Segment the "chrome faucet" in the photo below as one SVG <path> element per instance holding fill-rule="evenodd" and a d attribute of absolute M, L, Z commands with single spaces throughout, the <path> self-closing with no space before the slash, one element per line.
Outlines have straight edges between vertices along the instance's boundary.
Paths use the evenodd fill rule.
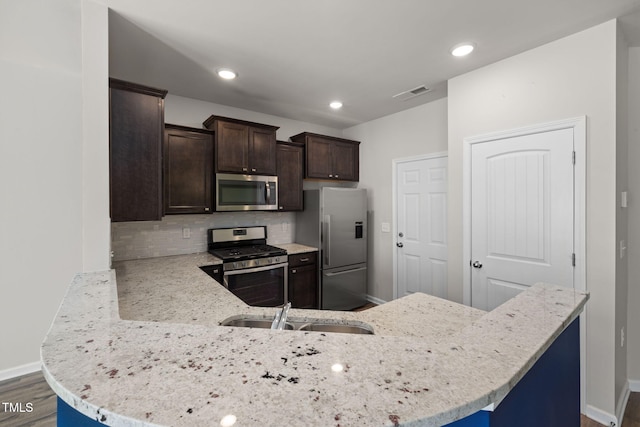
<path fill-rule="evenodd" d="M 291 307 L 291 303 L 289 302 L 277 310 L 273 321 L 270 329 L 279 330 L 284 330 L 288 314 L 288 312 Z"/>

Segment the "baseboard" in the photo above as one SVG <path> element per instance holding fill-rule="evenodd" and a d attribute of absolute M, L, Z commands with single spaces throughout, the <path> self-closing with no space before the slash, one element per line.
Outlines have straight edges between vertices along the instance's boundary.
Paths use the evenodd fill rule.
<path fill-rule="evenodd" d="M 585 415 L 589 418 L 597 422 L 606 426 L 618 426 L 617 420 L 615 415 L 606 412 L 594 407 L 590 405 L 587 405 Z"/>
<path fill-rule="evenodd" d="M 629 383 L 629 388 L 631 392 L 640 392 L 640 380 L 631 380 L 630 378 Z"/>
<path fill-rule="evenodd" d="M 387 301 L 374 297 L 370 295 L 367 295 L 366 298 L 369 302 L 379 305 L 386 303 Z"/>
<path fill-rule="evenodd" d="M 624 417 L 624 413 L 629 399 L 630 393 L 629 381 L 627 381 L 624 386 L 621 397 L 616 408 L 616 413 L 617 419 L 621 424 Z"/>
<path fill-rule="evenodd" d="M 10 379 L 28 374 L 42 370 L 41 369 L 41 361 L 35 362 L 19 366 L 5 370 L 0 371 L 0 381 Z"/>

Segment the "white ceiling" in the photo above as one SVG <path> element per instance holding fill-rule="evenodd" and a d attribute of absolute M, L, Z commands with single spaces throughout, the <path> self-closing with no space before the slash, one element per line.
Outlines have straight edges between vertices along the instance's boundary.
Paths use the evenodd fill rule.
<path fill-rule="evenodd" d="M 620 16 L 624 35 L 631 46 L 640 46 L 640 0 L 286 0 L 102 0 L 110 9 L 110 76 L 166 89 L 169 93 L 341 129 L 413 107 L 446 96 L 446 81 L 453 77 Z M 470 40 L 477 45 L 476 51 L 466 58 L 454 58 L 448 53 L 452 45 Z M 407 101 L 396 100 L 391 96 L 424 84 L 433 91 Z M 233 68 L 240 75 L 235 81 L 222 81 L 214 73 L 220 67 Z M 341 99 L 345 106 L 339 111 L 329 110 L 328 102 Z"/>

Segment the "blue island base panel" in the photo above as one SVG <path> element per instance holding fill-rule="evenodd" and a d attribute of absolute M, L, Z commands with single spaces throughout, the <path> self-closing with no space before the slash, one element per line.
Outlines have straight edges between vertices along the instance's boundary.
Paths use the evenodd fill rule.
<path fill-rule="evenodd" d="M 579 319 L 575 319 L 561 334 L 514 388 L 493 411 L 480 411 L 467 417 L 446 425 L 446 427 L 573 427 L 580 427 L 580 363 L 579 340 Z"/>
<path fill-rule="evenodd" d="M 105 424 L 88 417 L 75 409 L 58 397 L 57 400 L 57 427 L 104 427 Z"/>
<path fill-rule="evenodd" d="M 580 365 L 579 342 L 579 319 L 575 319 L 562 333 L 513 389 L 493 411 L 480 411 L 445 426 L 449 427 L 580 427 Z M 101 422 L 81 414 L 58 397 L 57 427 L 92 427 L 105 426 Z"/>

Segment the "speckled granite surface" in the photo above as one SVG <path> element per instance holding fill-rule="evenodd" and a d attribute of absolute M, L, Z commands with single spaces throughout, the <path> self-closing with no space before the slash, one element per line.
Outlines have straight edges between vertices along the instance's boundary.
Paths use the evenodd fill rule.
<path fill-rule="evenodd" d="M 274 246 L 276 246 L 285 249 L 289 255 L 302 253 L 313 252 L 318 250 L 318 248 L 313 247 L 295 243 L 290 243 L 286 244 L 278 244 Z"/>
<path fill-rule="evenodd" d="M 438 426 L 474 413 L 491 403 L 499 403 L 557 336 L 579 314 L 588 296 L 562 288 L 539 284 L 489 313 L 417 293 L 363 312 L 353 313 L 291 309 L 290 319 L 329 318 L 338 322 L 359 321 L 372 325 L 376 335 L 359 335 L 294 331 L 277 331 L 217 326 L 226 317 L 249 314 L 271 318 L 274 310 L 248 307 L 197 267 L 218 261 L 207 253 L 115 263 L 116 271 L 78 275 L 71 285 L 41 349 L 44 376 L 60 398 L 86 415 L 113 426 L 217 426 L 225 416 L 236 416 L 235 426 L 363 426 L 376 425 Z M 344 368 L 340 371 L 331 370 L 336 363 Z"/>

